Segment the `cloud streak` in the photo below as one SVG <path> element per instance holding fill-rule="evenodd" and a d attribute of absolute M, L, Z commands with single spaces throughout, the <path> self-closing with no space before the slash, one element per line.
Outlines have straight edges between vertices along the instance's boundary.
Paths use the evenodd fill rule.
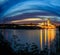
<path fill-rule="evenodd" d="M 4 5 L 0 5 L 2 10 L 0 14 L 0 18 L 3 18 L 4 20 L 4 17 L 13 17 L 18 15 L 22 15 L 26 13 L 32 13 L 33 15 L 34 12 L 37 13 L 35 12 L 40 13 L 42 12 L 43 14 L 43 12 L 49 14 L 49 15 L 54 14 L 54 16 L 60 16 L 60 7 L 59 3 L 60 5 L 59 0 L 52 0 L 54 1 L 50 0 L 46 1 L 48 0 L 17 0 L 19 1 L 15 0 L 0 0 L 0 4 L 1 3 Z M 6 3 L 4 2 L 9 1 Z M 48 12 L 50 13 L 47 13 Z"/>

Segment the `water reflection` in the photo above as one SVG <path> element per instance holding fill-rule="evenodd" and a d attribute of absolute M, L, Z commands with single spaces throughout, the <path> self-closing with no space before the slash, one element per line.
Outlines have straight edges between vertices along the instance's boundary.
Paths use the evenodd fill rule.
<path fill-rule="evenodd" d="M 57 48 L 53 46 L 56 45 L 53 43 L 56 43 L 55 39 L 59 40 L 58 39 L 59 36 L 57 35 L 59 35 L 57 31 L 59 30 L 53 29 L 42 29 L 36 30 L 38 29 L 32 30 L 28 30 L 14 29 L 6 29 L 4 30 L 3 28 L 2 32 L 4 36 L 7 40 L 11 42 L 11 46 L 14 46 L 12 47 L 14 50 L 17 49 L 18 47 L 19 50 L 18 46 L 16 46 L 17 48 L 15 48 L 13 47 L 17 44 L 16 43 L 18 44 L 23 43 L 21 44 L 29 43 L 30 44 L 34 42 L 38 47 L 40 50 L 44 50 L 44 48 L 53 49 L 54 47 L 54 49 Z M 57 34 L 56 35 L 56 33 L 57 33 Z M 18 40 L 19 40 L 19 41 L 18 42 Z M 14 45 L 14 43 L 15 43 L 15 44 Z M 52 50 L 52 51 L 53 51 L 54 50 Z"/>
<path fill-rule="evenodd" d="M 44 50 L 42 49 L 46 47 L 50 48 L 50 45 L 54 40 L 56 36 L 56 29 L 41 29 L 40 32 L 40 42 L 41 50 Z"/>

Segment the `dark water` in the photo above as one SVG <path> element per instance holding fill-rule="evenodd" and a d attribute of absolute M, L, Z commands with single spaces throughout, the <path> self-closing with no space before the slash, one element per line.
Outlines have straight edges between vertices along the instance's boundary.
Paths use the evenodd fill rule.
<path fill-rule="evenodd" d="M 54 52 L 56 52 L 56 44 L 57 42 L 59 47 L 59 38 L 60 34 L 59 36 L 59 30 L 57 29 L 44 29 L 36 30 L 38 29 L 32 30 L 28 30 L 14 29 L 0 29 L 0 30 L 4 36 L 4 38 L 10 42 L 11 44 L 12 49 L 15 51 L 17 51 L 19 48 L 23 49 L 27 43 L 30 45 L 31 48 L 32 43 L 36 44 L 37 45 L 39 50 L 45 50 L 43 49 L 48 48 L 49 50 L 50 52 L 50 50 Z M 20 46 L 21 46 L 22 47 L 20 47 Z M 30 52 L 30 49 L 29 50 Z"/>

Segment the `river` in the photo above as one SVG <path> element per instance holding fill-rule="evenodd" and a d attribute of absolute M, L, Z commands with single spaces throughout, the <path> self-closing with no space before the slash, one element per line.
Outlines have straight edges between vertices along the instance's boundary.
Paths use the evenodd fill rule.
<path fill-rule="evenodd" d="M 11 45 L 12 49 L 16 51 L 19 49 L 19 46 L 22 46 L 21 49 L 24 48 L 22 47 L 26 45 L 26 43 L 27 43 L 31 45 L 33 43 L 35 43 L 38 47 L 39 50 L 45 50 L 43 49 L 47 48 L 52 51 L 55 52 L 56 52 L 56 41 L 60 41 L 59 40 L 59 30 L 57 29 L 40 29 L 36 30 L 38 29 L 33 30 L 29 29 L 31 30 L 21 29 L 0 29 L 1 30 L 3 35 L 5 36 L 3 37 L 11 43 Z M 58 42 L 58 43 L 59 43 L 60 42 Z"/>

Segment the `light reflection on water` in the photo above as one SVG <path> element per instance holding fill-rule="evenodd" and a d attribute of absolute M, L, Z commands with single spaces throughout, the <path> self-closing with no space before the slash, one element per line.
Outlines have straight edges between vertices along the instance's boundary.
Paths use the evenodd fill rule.
<path fill-rule="evenodd" d="M 34 30 L 28 30 L 14 29 L 4 29 L 3 34 L 4 32 L 4 37 L 9 41 L 11 42 L 11 45 L 14 50 L 15 43 L 14 45 L 14 40 L 17 44 L 20 43 L 24 44 L 27 43 L 31 43 L 29 44 L 33 43 L 37 43 L 35 44 L 38 45 L 39 49 L 43 50 L 45 47 L 50 48 L 53 48 L 54 46 L 55 41 L 56 37 L 56 29 L 44 29 L 36 30 L 38 29 Z M 50 47 L 50 44 L 53 42 L 52 46 Z M 18 40 L 19 40 L 19 41 L 18 42 Z"/>
<path fill-rule="evenodd" d="M 44 47 L 48 46 L 48 48 L 49 48 L 52 41 L 54 41 L 54 40 L 56 36 L 56 29 L 41 29 L 40 32 L 40 41 L 41 49 L 42 51 Z"/>

